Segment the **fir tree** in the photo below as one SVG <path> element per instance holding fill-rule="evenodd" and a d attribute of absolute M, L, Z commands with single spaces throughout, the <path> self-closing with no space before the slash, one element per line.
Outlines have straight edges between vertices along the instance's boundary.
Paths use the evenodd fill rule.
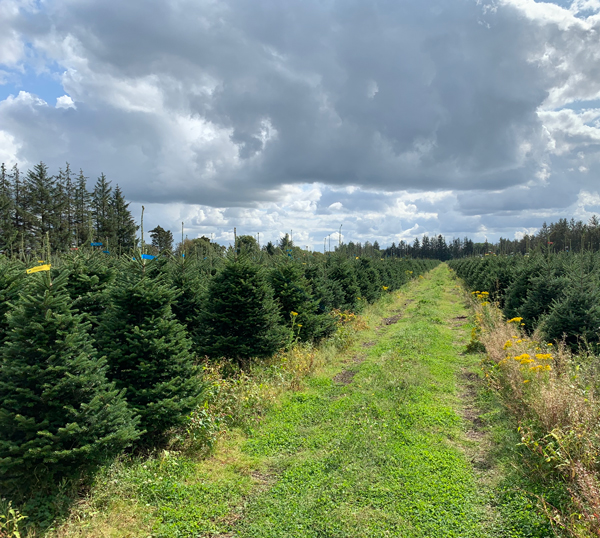
<path fill-rule="evenodd" d="M 93 331 L 98 325 L 100 316 L 105 310 L 109 301 L 109 293 L 116 279 L 116 269 L 106 264 L 106 257 L 101 252 L 85 252 L 79 251 L 63 258 L 63 264 L 69 270 L 69 274 L 66 288 L 72 300 L 72 306 L 80 312 L 91 324 Z"/>
<path fill-rule="evenodd" d="M 20 175 L 20 171 L 16 163 L 11 170 L 11 178 L 13 199 L 14 211 L 13 215 L 14 223 L 14 229 L 16 232 L 15 244 L 23 256 L 24 253 L 25 237 L 27 230 L 27 216 L 25 190 Z"/>
<path fill-rule="evenodd" d="M 355 273 L 353 267 L 347 259 L 341 256 L 337 255 L 331 258 L 327 274 L 328 279 L 334 281 L 339 285 L 343 292 L 343 296 L 340 302 L 333 307 L 344 310 L 355 310 L 360 291 L 356 281 Z"/>
<path fill-rule="evenodd" d="M 203 297 L 206 292 L 207 284 L 206 285 L 207 277 L 199 269 L 198 264 L 192 256 L 181 257 L 178 261 L 172 268 L 170 275 L 172 285 L 178 290 L 179 294 L 172 306 L 172 310 L 176 317 L 182 324 L 186 326 L 189 334 L 195 344 L 199 344 L 200 340 L 199 327 L 199 317 L 202 309 L 203 301 Z"/>
<path fill-rule="evenodd" d="M 5 258 L 0 256 L 0 346 L 8 333 L 8 319 L 6 315 L 10 309 L 11 303 L 16 300 L 21 292 L 23 279 L 25 275 L 25 267 L 19 262 L 12 262 Z"/>
<path fill-rule="evenodd" d="M 59 169 L 56 187 L 56 197 L 58 202 L 56 206 L 57 216 L 57 224 L 54 233 L 54 240 L 53 244 L 54 248 L 60 251 L 68 251 L 72 245 L 74 240 L 73 233 L 73 214 L 74 190 L 71 175 L 70 165 L 67 162 L 65 170 Z"/>
<path fill-rule="evenodd" d="M 109 366 L 108 377 L 116 382 L 118 389 L 126 389 L 126 397 L 129 405 L 141 418 L 140 427 L 145 430 L 144 444 L 159 443 L 168 430 L 183 423 L 187 414 L 197 405 L 203 387 L 198 377 L 191 348 L 191 343 L 184 326 L 173 316 L 172 307 L 178 292 L 164 282 L 164 274 L 152 279 L 138 263 L 129 268 L 129 277 L 118 282 L 111 295 L 111 304 L 102 317 L 98 335 L 98 346 L 102 353 L 106 354 Z"/>
<path fill-rule="evenodd" d="M 360 289 L 360 294 L 362 299 L 370 303 L 374 302 L 381 296 L 383 283 L 382 285 L 379 273 L 375 268 L 371 259 L 362 257 L 358 260 L 356 266 L 357 283 Z"/>
<path fill-rule="evenodd" d="M 298 336 L 301 341 L 312 341 L 320 339 L 332 331 L 334 327 L 333 317 L 320 315 L 319 302 L 313 297 L 310 282 L 304 277 L 301 267 L 290 261 L 284 261 L 271 271 L 270 280 L 274 293 L 275 298 L 281 306 L 281 324 L 288 327 L 292 324 L 292 311 L 298 315 L 293 318 L 294 334 Z"/>
<path fill-rule="evenodd" d="M 283 347 L 290 336 L 290 331 L 279 324 L 279 308 L 273 298 L 273 292 L 268 283 L 263 269 L 253 264 L 245 256 L 240 256 L 238 260 L 229 260 L 223 270 L 214 277 L 209 286 L 206 306 L 200 317 L 200 331 L 202 343 L 202 352 L 212 358 L 226 357 L 242 367 L 246 367 L 252 358 L 263 358 L 271 356 L 274 352 Z"/>
<path fill-rule="evenodd" d="M 30 275 L 32 281 L 27 293 L 21 295 L 8 317 L 9 333 L 0 351 L 0 480 L 8 490 L 18 490 L 23 493 L 36 483 L 49 483 L 63 477 L 76 475 L 85 468 L 93 467 L 108 457 L 116 455 L 137 438 L 136 423 L 121 394 L 105 377 L 106 361 L 96 355 L 87 331 L 90 325 L 70 308 L 68 295 L 65 290 L 66 272 L 62 274 L 52 283 L 48 273 Z"/>
<path fill-rule="evenodd" d="M 597 347 L 599 341 L 600 329 L 600 290 L 598 284 L 598 277 L 592 273 L 593 261 L 592 255 L 585 254 L 572 265 L 567 273 L 566 284 L 561 290 L 561 295 L 550 304 L 548 315 L 543 318 L 541 324 L 542 333 L 547 340 L 555 341 L 564 338 L 572 350 L 576 351 L 582 340 Z"/>

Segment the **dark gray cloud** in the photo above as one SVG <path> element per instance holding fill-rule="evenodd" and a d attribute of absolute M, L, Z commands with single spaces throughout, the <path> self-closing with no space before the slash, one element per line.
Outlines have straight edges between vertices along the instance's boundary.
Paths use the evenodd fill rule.
<path fill-rule="evenodd" d="M 557 5 L 530 0 L 397 2 L 374 0 L 284 2 L 272 0 L 181 0 L 177 1 L 50 0 L 37 6 L 23 0 L 4 0 L 9 26 L 0 41 L 6 52 L 0 59 L 2 71 L 32 64 L 59 75 L 65 91 L 75 102 L 43 103 L 28 93 L 0 102 L 0 153 L 27 164 L 42 160 L 55 167 L 67 160 L 96 177 L 102 170 L 137 203 L 196 205 L 187 212 L 199 231 L 222 224 L 223 231 L 236 219 L 250 226 L 287 226 L 286 220 L 311 215 L 314 234 L 322 234 L 340 216 L 353 223 L 358 237 L 371 233 L 387 239 L 426 227 L 432 232 L 465 233 L 481 227 L 515 231 L 516 216 L 535 210 L 538 216 L 576 210 L 581 192 L 593 192 L 600 160 L 600 112 L 566 108 L 573 103 L 600 98 L 600 53 L 595 45 L 598 20 L 586 18 L 590 5 L 579 2 Z M 413 192 L 451 191 L 453 196 L 410 198 Z M 302 198 L 311 185 L 320 185 L 317 199 Z M 236 207 L 240 210 L 211 213 L 209 208 Z"/>

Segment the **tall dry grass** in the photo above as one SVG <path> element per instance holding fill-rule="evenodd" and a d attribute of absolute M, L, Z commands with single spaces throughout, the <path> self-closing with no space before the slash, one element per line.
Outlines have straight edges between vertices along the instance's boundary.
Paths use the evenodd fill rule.
<path fill-rule="evenodd" d="M 598 373 L 600 358 L 592 355 L 583 345 L 579 354 L 572 354 L 563 343 L 543 343 L 536 333 L 528 337 L 522 329 L 520 319 L 506 320 L 497 306 L 488 302 L 481 294 L 474 294 L 473 298 L 476 315 L 476 327 L 473 332 L 472 348 L 478 341 L 484 345 L 487 355 L 483 368 L 488 382 L 501 396 L 504 403 L 518 421 L 522 446 L 527 448 L 529 456 L 528 461 L 532 472 L 547 485 L 559 480 L 564 482 L 571 497 L 572 506 L 559 508 L 551 506 L 541 497 L 541 502 L 552 522 L 571 535 L 580 538 L 600 535 L 600 405 Z"/>

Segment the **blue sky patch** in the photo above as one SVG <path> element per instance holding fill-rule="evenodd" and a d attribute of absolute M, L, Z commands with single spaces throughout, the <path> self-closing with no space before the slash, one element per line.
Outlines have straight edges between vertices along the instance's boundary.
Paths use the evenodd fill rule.
<path fill-rule="evenodd" d="M 60 73 L 56 72 L 45 72 L 38 74 L 32 69 L 26 69 L 24 73 L 19 71 L 0 68 L 3 72 L 1 79 L 6 82 L 0 85 L 0 100 L 4 100 L 10 95 L 17 96 L 21 90 L 35 95 L 47 102 L 51 106 L 55 106 L 57 98 L 65 94 L 64 89 L 60 80 Z"/>

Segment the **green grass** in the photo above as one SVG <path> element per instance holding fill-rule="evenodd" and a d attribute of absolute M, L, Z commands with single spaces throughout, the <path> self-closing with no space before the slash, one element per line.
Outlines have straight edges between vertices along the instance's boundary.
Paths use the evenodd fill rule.
<path fill-rule="evenodd" d="M 98 476 L 91 498 L 53 536 L 150 536 L 157 538 L 213 536 L 338 538 L 347 537 L 545 537 L 554 535 L 535 505 L 535 487 L 518 468 L 518 441 L 514 427 L 491 392 L 478 380 L 474 404 L 481 410 L 485 433 L 473 441 L 465 433 L 472 425 L 463 418 L 465 372 L 479 372 L 480 356 L 463 354 L 472 325 L 459 325 L 455 318 L 469 315 L 462 292 L 444 264 L 366 312 L 372 328 L 365 330 L 349 349 L 330 358 L 316 374 L 306 379 L 301 391 L 285 393 L 254 427 L 228 433 L 208 460 L 166 453 L 141 461 L 118 462 Z M 403 314 L 398 323 L 377 327 L 382 317 Z M 344 370 L 345 385 L 334 380 Z M 472 462 L 485 459 L 484 469 Z"/>

